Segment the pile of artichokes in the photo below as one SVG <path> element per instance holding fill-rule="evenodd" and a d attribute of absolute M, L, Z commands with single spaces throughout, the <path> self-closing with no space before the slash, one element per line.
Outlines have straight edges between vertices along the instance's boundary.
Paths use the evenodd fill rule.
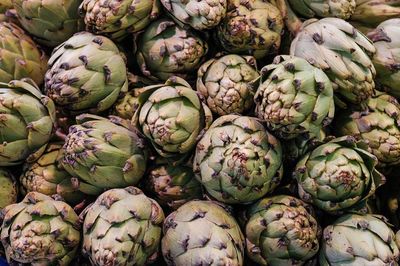
<path fill-rule="evenodd" d="M 6 260 L 9 265 L 156 266 L 315 266 L 400 265 L 400 125 L 400 0 L 0 0 L 0 265 Z"/>

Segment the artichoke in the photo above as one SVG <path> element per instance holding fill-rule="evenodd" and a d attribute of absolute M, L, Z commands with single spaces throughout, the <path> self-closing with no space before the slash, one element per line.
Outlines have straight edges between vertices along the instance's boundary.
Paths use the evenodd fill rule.
<path fill-rule="evenodd" d="M 195 147 L 198 138 L 203 129 L 208 128 L 212 121 L 212 116 L 210 111 L 207 106 L 203 104 L 197 95 L 186 81 L 178 77 L 172 77 L 163 84 L 147 87 L 145 93 L 140 94 L 139 99 L 143 104 L 138 111 L 138 123 L 145 136 L 149 139 L 159 155 L 166 157 L 179 157 L 185 155 Z"/>
<path fill-rule="evenodd" d="M 367 199 L 375 193 L 376 189 L 385 182 L 384 176 L 377 171 L 375 167 L 377 163 L 376 157 L 368 152 L 366 145 L 362 142 L 358 142 L 353 138 L 349 136 L 334 139 L 329 142 L 318 147 L 308 153 L 297 163 L 294 175 L 298 184 L 298 192 L 301 199 L 312 204 L 325 211 L 335 214 L 363 205 Z"/>
<path fill-rule="evenodd" d="M 227 0 L 161 0 L 161 2 L 165 8 L 169 13 L 174 20 L 178 23 L 184 25 L 188 25 L 197 30 L 205 30 L 210 29 L 216 27 L 225 16 L 227 7 Z"/>
<path fill-rule="evenodd" d="M 326 227 L 323 232 L 319 262 L 321 266 L 332 266 L 347 265 L 351 266 L 366 265 L 396 265 L 399 258 L 399 250 L 395 241 L 395 234 L 385 221 L 384 217 L 367 214 L 366 215 L 348 214 L 336 220 L 333 224 Z"/>
<path fill-rule="evenodd" d="M 47 46 L 54 47 L 65 41 L 75 33 L 82 29 L 83 23 L 77 11 L 82 0 L 54 0 L 50 1 L 44 0 L 12 0 L 15 9 L 18 15 L 19 20 L 22 26 L 32 35 L 33 35 L 38 42 Z"/>
<path fill-rule="evenodd" d="M 391 19 L 382 23 L 373 31 L 367 35 L 374 43 L 377 52 L 373 58 L 373 62 L 377 72 L 377 81 L 388 93 L 400 98 L 400 19 Z"/>
<path fill-rule="evenodd" d="M 80 231 L 81 226 L 79 218 L 72 208 L 63 201 L 56 200 L 46 195 L 36 192 L 31 192 L 26 195 L 22 202 L 7 206 L 3 211 L 4 217 L 1 228 L 1 241 L 5 250 L 8 262 L 26 263 L 33 266 L 50 265 L 68 265 L 77 253 L 80 241 Z"/>
<path fill-rule="evenodd" d="M 43 80 L 47 67 L 47 61 L 48 59 L 44 52 L 33 41 L 23 30 L 14 24 L 5 22 L 0 22 L 0 61 L 2 62 L 0 65 L 0 82 L 7 82 L 18 79 L 27 78 L 31 78 L 39 85 L 43 84 Z"/>
<path fill-rule="evenodd" d="M 375 53 L 375 49 L 372 43 L 360 32 L 345 21 L 337 18 L 326 18 L 319 20 L 315 19 L 311 19 L 305 22 L 301 30 L 291 44 L 290 53 L 291 55 L 303 58 L 316 67 L 320 68 L 326 73 L 333 83 L 334 88 L 343 99 L 352 103 L 359 103 L 372 95 L 375 85 L 374 83 L 375 69 L 370 57 Z"/>
<path fill-rule="evenodd" d="M 195 178 L 192 168 L 185 165 L 180 165 L 176 166 L 169 164 L 160 164 L 151 169 L 146 180 L 146 188 L 155 198 L 160 204 L 175 210 L 187 202 L 196 199 L 202 199 L 202 188 L 200 183 Z"/>
<path fill-rule="evenodd" d="M 140 106 L 139 99 L 139 95 L 146 90 L 142 88 L 151 84 L 151 82 L 146 79 L 142 77 L 136 76 L 128 72 L 128 91 L 121 94 L 119 99 L 115 103 L 113 106 L 113 114 L 122 118 L 125 119 L 131 120 L 136 112 Z"/>
<path fill-rule="evenodd" d="M 326 135 L 328 134 L 322 129 L 319 134 L 319 138 L 315 137 L 305 136 L 307 135 L 301 135 L 292 139 L 290 139 L 284 142 L 284 153 L 285 159 L 290 165 L 295 164 L 299 161 L 299 159 L 316 147 L 320 145 L 334 137 Z"/>
<path fill-rule="evenodd" d="M 292 9 L 297 13 L 302 16 L 307 18 L 320 17 L 335 17 L 343 19 L 349 19 L 354 12 L 356 7 L 356 0 L 288 0 Z"/>
<path fill-rule="evenodd" d="M 274 190 L 281 181 L 283 168 L 282 161 L 282 149 L 279 140 L 265 130 L 264 126 L 255 118 L 251 117 L 234 115 L 227 115 L 219 118 L 213 123 L 200 140 L 197 145 L 193 166 L 193 169 L 197 179 L 204 185 L 208 193 L 219 201 L 226 203 L 248 203 L 263 197 L 265 194 Z"/>
<path fill-rule="evenodd" d="M 197 83 L 197 91 L 203 95 L 207 104 L 211 111 L 219 115 L 225 115 L 234 113 L 241 114 L 250 110 L 253 106 L 254 86 L 253 82 L 260 76 L 257 70 L 255 58 L 250 56 L 241 56 L 232 54 L 218 58 L 212 59 L 204 63 L 198 70 Z"/>
<path fill-rule="evenodd" d="M 311 65 L 305 60 L 301 58 L 285 56 L 277 56 L 272 64 L 268 65 L 262 69 L 261 83 L 254 97 L 256 104 L 255 112 L 260 119 L 266 121 L 267 127 L 280 137 L 286 139 L 291 139 L 303 134 L 312 137 L 321 138 L 320 133 L 323 128 L 330 124 L 333 118 L 335 109 L 334 103 L 332 83 L 322 70 Z"/>
<path fill-rule="evenodd" d="M 137 36 L 136 43 L 136 58 L 142 72 L 146 76 L 154 80 L 166 80 L 175 75 L 184 78 L 188 78 L 196 75 L 195 70 L 199 67 L 208 51 L 208 44 L 202 40 L 199 34 L 189 29 L 185 29 L 179 26 L 171 20 L 167 19 L 160 19 L 150 24 L 145 31 Z"/>
<path fill-rule="evenodd" d="M 321 230 L 315 218 L 312 208 L 300 200 L 290 196 L 282 195 L 272 197 L 263 199 L 252 205 L 246 212 L 247 221 L 245 228 L 247 255 L 254 261 L 261 265 L 302 265 L 308 260 L 312 258 L 319 250 L 319 238 Z"/>
<path fill-rule="evenodd" d="M 224 265 L 238 266 L 243 265 L 244 247 L 244 238 L 239 226 L 233 217 L 221 207 L 215 203 L 208 201 L 191 201 L 182 206 L 176 211 L 170 214 L 166 219 L 164 223 L 164 236 L 162 240 L 162 252 L 165 260 L 168 266 Z"/>
<path fill-rule="evenodd" d="M 381 23 L 387 20 L 394 18 L 398 18 L 400 15 L 400 0 L 356 0 L 356 8 L 351 18 L 351 22 L 356 28 L 364 33 L 366 33 L 375 28 Z"/>
<path fill-rule="evenodd" d="M 63 154 L 62 143 L 49 143 L 43 155 L 38 158 L 35 162 L 29 164 L 25 164 L 20 178 L 23 194 L 34 191 L 50 196 L 55 194 L 59 195 L 69 203 L 74 205 L 79 203 L 84 200 L 85 194 L 79 190 L 74 184 L 74 180 L 69 173 L 64 170 L 61 164 L 61 159 Z"/>
<path fill-rule="evenodd" d="M 13 5 L 11 0 L 2 0 L 0 3 L 0 13 L 3 13 L 7 11 L 8 10 L 13 8 Z"/>
<path fill-rule="evenodd" d="M 270 53 L 274 53 L 279 49 L 284 26 L 283 19 L 279 10 L 276 6 L 275 0 L 228 0 L 228 11 L 226 16 L 217 28 L 216 38 L 224 49 L 231 53 L 235 53 L 251 55 L 259 59 Z"/>
<path fill-rule="evenodd" d="M 143 29 L 153 20 L 158 17 L 160 10 L 160 4 L 158 0 L 128 0 L 118 1 L 114 0 L 110 1 L 106 0 L 83 0 L 83 1 L 79 8 L 79 12 L 84 18 L 87 30 L 94 33 L 106 36 L 114 40 L 120 40 L 126 37 L 130 33 L 139 31 Z"/>
<path fill-rule="evenodd" d="M 369 147 L 368 151 L 376 156 L 378 160 L 378 167 L 381 168 L 400 164 L 400 105 L 395 98 L 384 93 L 376 91 L 375 95 L 363 103 L 363 108 L 356 106 L 350 109 L 345 110 L 341 112 L 336 116 L 334 129 L 337 136 L 351 135 L 366 142 Z"/>
<path fill-rule="evenodd" d="M 42 154 L 53 132 L 55 117 L 55 107 L 53 101 L 46 96 L 41 94 L 38 87 L 30 80 L 23 80 L 19 81 L 15 80 L 8 83 L 0 83 L 0 111 L 1 115 L 0 132 L 0 166 L 7 166 L 20 164 L 25 161 L 32 162 Z"/>
<path fill-rule="evenodd" d="M 46 94 L 65 110 L 74 113 L 98 113 L 110 108 L 117 99 L 121 92 L 126 92 L 128 88 L 127 73 L 125 62 L 116 45 L 109 39 L 102 36 L 97 36 L 86 32 L 82 32 L 75 35 L 55 49 L 49 61 L 49 69 L 46 74 L 45 79 L 45 90 Z"/>
<path fill-rule="evenodd" d="M 100 266 L 107 265 L 119 265 L 134 266 L 146 265 L 157 259 L 159 245 L 161 240 L 162 224 L 164 220 L 164 212 L 155 200 L 146 197 L 141 190 L 134 187 L 128 187 L 123 189 L 115 189 L 109 190 L 99 196 L 97 200 L 88 208 L 82 213 L 83 223 L 83 254 L 89 258 L 92 265 Z"/>
<path fill-rule="evenodd" d="M 130 127 L 121 119 L 117 117 L 111 117 L 108 119 L 92 115 L 84 114 L 77 117 L 77 125 L 71 126 L 63 148 L 64 150 L 61 162 L 66 171 L 72 175 L 80 178 L 90 190 L 97 191 L 100 189 L 105 189 L 123 187 L 136 184 L 146 171 L 147 151 L 143 138 L 135 128 Z"/>
<path fill-rule="evenodd" d="M 16 180 L 12 173 L 9 170 L 5 168 L 0 168 L 0 211 L 7 206 L 13 204 L 17 202 L 18 194 L 18 189 Z"/>

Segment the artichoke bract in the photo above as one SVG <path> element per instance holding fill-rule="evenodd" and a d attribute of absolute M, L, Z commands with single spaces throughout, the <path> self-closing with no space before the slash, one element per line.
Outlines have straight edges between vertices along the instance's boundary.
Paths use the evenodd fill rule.
<path fill-rule="evenodd" d="M 69 205 L 62 201 L 56 200 L 46 195 L 36 192 L 29 192 L 21 202 L 11 205 L 3 209 L 3 220 L 1 228 L 1 241 L 5 250 L 8 262 L 24 263 L 35 266 L 44 265 L 67 265 L 74 259 L 77 254 L 81 237 L 80 234 L 81 225 L 79 221 L 79 217 Z"/>
<path fill-rule="evenodd" d="M 290 5 L 293 10 L 300 15 L 307 18 L 320 17 L 335 17 L 343 19 L 348 19 L 354 13 L 356 6 L 356 0 L 289 0 Z"/>
<path fill-rule="evenodd" d="M 395 234 L 386 222 L 384 217 L 367 214 L 366 215 L 348 214 L 336 220 L 333 224 L 326 227 L 323 232 L 323 238 L 321 244 L 321 249 L 319 259 L 320 266 L 332 266 L 347 265 L 351 266 L 368 265 L 397 265 L 399 257 L 399 250 L 396 244 Z"/>
<path fill-rule="evenodd" d="M 366 143 L 358 142 L 352 137 L 348 136 L 334 139 L 325 144 L 319 146 L 301 158 L 297 164 L 294 174 L 298 184 L 298 191 L 300 198 L 329 213 L 335 214 L 355 208 L 361 207 L 369 197 L 373 195 L 378 187 L 385 183 L 385 177 L 377 171 L 375 167 L 377 163 L 376 157 L 368 152 Z"/>
<path fill-rule="evenodd" d="M 1 115 L 0 134 L 0 166 L 7 166 L 20 164 L 25 161 L 32 162 L 43 153 L 52 135 L 55 121 L 55 107 L 53 101 L 46 96 L 41 94 L 40 90 L 32 80 L 24 79 L 26 80 L 15 80 L 8 83 L 0 83 L 0 111 Z"/>
<path fill-rule="evenodd" d="M 278 136 L 285 139 L 292 139 L 302 134 L 307 135 L 311 138 L 314 137 L 320 138 L 320 133 L 322 129 L 330 124 L 333 118 L 335 109 L 334 105 L 333 90 L 332 83 L 323 71 L 311 65 L 305 60 L 301 58 L 285 56 L 279 56 L 275 58 L 274 63 L 266 66 L 261 71 L 261 81 L 254 98 L 256 105 L 255 112 L 259 118 L 267 123 L 267 127 L 274 132 Z"/>
<path fill-rule="evenodd" d="M 169 13 L 173 19 L 177 21 L 177 23 L 184 25 L 188 25 L 197 30 L 205 30 L 210 29 L 216 27 L 225 16 L 227 7 L 227 0 L 161 0 L 161 2 L 165 8 Z"/>
<path fill-rule="evenodd" d="M 146 76 L 154 80 L 166 80 L 173 76 L 179 76 L 183 78 L 188 78 L 196 75 L 195 71 L 203 61 L 208 51 L 208 44 L 202 39 L 198 33 L 190 29 L 185 29 L 176 24 L 175 22 L 169 19 L 161 19 L 151 23 L 144 32 L 138 35 L 136 39 L 136 58 L 142 72 Z"/>
<path fill-rule="evenodd" d="M 71 126 L 63 148 L 62 164 L 66 171 L 86 183 L 85 186 L 92 186 L 95 192 L 95 188 L 104 189 L 123 187 L 134 185 L 139 181 L 145 172 L 148 155 L 144 139 L 138 131 L 120 118 L 112 116 L 108 119 L 92 115 L 84 114 L 77 117 L 77 125 Z"/>
<path fill-rule="evenodd" d="M 91 34 L 87 32 L 82 32 L 76 34 L 68 40 L 55 49 L 49 61 L 49 69 L 45 76 L 45 91 L 48 96 L 53 99 L 56 104 L 60 106 L 66 111 L 73 113 L 98 113 L 110 108 L 117 99 L 121 92 L 126 92 L 128 88 L 127 73 L 125 62 L 116 45 L 108 38 Z"/>
<path fill-rule="evenodd" d="M 254 261 L 261 265 L 302 265 L 308 260 L 318 253 L 319 247 L 319 238 L 321 230 L 314 216 L 315 215 L 312 208 L 300 200 L 291 196 L 281 195 L 263 199 L 252 205 L 246 212 L 247 221 L 245 227 L 247 255 Z"/>
<path fill-rule="evenodd" d="M 255 88 L 254 81 L 260 76 L 257 70 L 255 58 L 250 56 L 241 56 L 232 54 L 209 60 L 198 69 L 197 84 L 197 91 L 203 95 L 208 106 L 212 112 L 221 115 L 225 115 L 234 113 L 241 114 L 250 110 L 253 106 L 253 99 Z"/>
<path fill-rule="evenodd" d="M 247 203 L 259 199 L 269 192 L 273 191 L 279 184 L 281 180 L 283 168 L 282 161 L 282 149 L 279 140 L 265 130 L 260 121 L 252 117 L 233 115 L 227 115 L 219 118 L 213 123 L 200 140 L 197 145 L 193 166 L 193 169 L 197 179 L 202 183 L 210 195 L 220 201 L 226 203 Z"/>
<path fill-rule="evenodd" d="M 57 194 L 61 196 L 67 202 L 74 205 L 82 202 L 85 198 L 85 194 L 78 189 L 74 184 L 74 180 L 70 174 L 64 170 L 61 164 L 61 160 L 63 152 L 62 147 L 64 143 L 49 143 L 44 153 L 33 163 L 28 163 L 23 166 L 23 171 L 20 177 L 21 189 L 24 194 L 34 191 L 50 196 Z"/>
<path fill-rule="evenodd" d="M 119 99 L 114 103 L 112 113 L 117 116 L 122 117 L 120 118 L 131 120 L 136 112 L 140 106 L 139 97 L 140 94 L 146 90 L 141 88 L 143 88 L 153 83 L 145 78 L 128 73 L 128 91 L 121 93 Z"/>
<path fill-rule="evenodd" d="M 162 239 L 162 251 L 165 261 L 168 266 L 185 266 L 208 265 L 233 265 L 238 266 L 243 265 L 244 249 L 244 238 L 239 226 L 235 220 L 225 209 L 213 202 L 209 201 L 191 201 L 182 206 L 177 210 L 169 215 L 164 222 L 164 236 Z"/>
<path fill-rule="evenodd" d="M 47 46 L 54 47 L 65 41 L 75 33 L 81 30 L 84 24 L 79 15 L 77 10 L 82 0 L 55 0 L 51 1 L 41 0 L 13 0 L 13 5 L 18 15 L 18 18 L 23 28 L 33 35 L 38 42 Z"/>
<path fill-rule="evenodd" d="M 149 139 L 159 155 L 166 157 L 178 157 L 183 156 L 193 149 L 202 130 L 208 128 L 212 121 L 212 114 L 206 105 L 202 103 L 196 93 L 186 81 L 178 77 L 172 77 L 163 84 L 146 87 L 146 92 L 139 95 L 139 101 L 143 104 L 139 110 L 137 119 L 140 127 L 145 136 Z"/>
<path fill-rule="evenodd" d="M 400 105 L 395 98 L 385 93 L 376 91 L 375 95 L 364 103 L 362 107 L 356 106 L 341 112 L 336 116 L 334 129 L 337 136 L 351 135 L 366 142 L 369 147 L 369 152 L 375 155 L 378 160 L 378 168 L 393 166 L 400 164 Z"/>
<path fill-rule="evenodd" d="M 216 37 L 223 48 L 228 52 L 241 54 L 252 55 L 258 59 L 263 57 L 270 53 L 274 53 L 279 49 L 281 42 L 281 35 L 283 32 L 284 24 L 283 19 L 279 10 L 276 6 L 275 0 L 228 0 L 228 11 L 226 16 L 222 21 L 217 28 Z"/>
<path fill-rule="evenodd" d="M 301 30 L 291 44 L 290 51 L 291 55 L 303 58 L 316 67 L 321 68 L 328 76 L 333 83 L 335 91 L 346 101 L 353 103 L 359 103 L 371 96 L 375 87 L 374 79 L 375 73 L 375 69 L 370 57 L 375 53 L 375 49 L 372 43 L 362 33 L 355 29 L 352 25 L 341 19 L 335 18 L 325 18 L 320 20 L 314 19 L 307 20 L 303 25 Z"/>
<path fill-rule="evenodd" d="M 367 33 L 372 30 L 376 27 L 381 23 L 387 20 L 395 18 L 399 18 L 400 14 L 400 0 L 356 0 L 356 8 L 352 16 L 351 15 L 350 21 L 356 28 L 364 33 Z"/>
<path fill-rule="evenodd" d="M 382 23 L 373 31 L 368 33 L 368 37 L 372 40 L 377 51 L 373 58 L 373 62 L 377 72 L 376 80 L 388 93 L 400 98 L 400 19 L 391 19 Z"/>
<path fill-rule="evenodd" d="M 145 181 L 147 190 L 151 193 L 160 204 L 175 210 L 187 202 L 196 199 L 201 199 L 203 195 L 201 184 L 196 179 L 191 167 L 184 165 L 178 165 L 176 166 L 168 164 L 161 164 L 151 169 Z"/>
<path fill-rule="evenodd" d="M 88 257 L 93 265 L 103 266 L 104 265 L 138 265 L 136 266 L 146 265 L 157 259 L 158 251 L 161 239 L 162 228 L 162 224 L 164 220 L 164 215 L 163 211 L 156 201 L 147 197 L 140 189 L 133 187 L 129 187 L 122 189 L 111 189 L 100 195 L 94 203 L 81 214 L 83 221 L 83 254 Z"/>
<path fill-rule="evenodd" d="M 96 34 L 104 35 L 114 40 L 120 40 L 126 37 L 130 33 L 139 31 L 143 29 L 153 20 L 157 18 L 160 13 L 160 5 L 159 0 L 122 0 L 124 1 L 114 0 L 110 1 L 104 0 L 83 0 L 83 1 L 79 8 L 79 12 L 84 19 L 87 30 Z"/>
<path fill-rule="evenodd" d="M 296 164 L 302 156 L 303 157 L 307 153 L 316 147 L 322 144 L 329 138 L 332 136 L 327 136 L 327 133 L 322 129 L 317 138 L 304 135 L 299 136 L 288 140 L 284 142 L 284 159 L 290 164 Z"/>
<path fill-rule="evenodd" d="M 35 44 L 33 40 L 20 28 L 14 24 L 5 22 L 0 22 L 0 59 L 2 63 L 0 66 L 0 81 L 3 82 L 25 78 L 31 78 L 39 85 L 43 84 L 43 79 L 47 69 L 47 57 L 43 50 Z"/>
<path fill-rule="evenodd" d="M 4 168 L 0 168 L 0 211 L 7 206 L 13 204 L 17 202 L 18 194 L 18 189 L 17 182 L 15 178 L 11 172 L 8 169 Z"/>

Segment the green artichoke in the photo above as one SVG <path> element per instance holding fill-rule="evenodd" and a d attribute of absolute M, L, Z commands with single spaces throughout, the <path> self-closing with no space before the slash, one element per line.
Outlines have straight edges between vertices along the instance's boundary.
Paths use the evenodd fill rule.
<path fill-rule="evenodd" d="M 0 131 L 0 166 L 7 166 L 20 164 L 25 161 L 32 162 L 42 154 L 53 132 L 55 117 L 55 107 L 53 101 L 46 96 L 41 94 L 38 87 L 30 80 L 23 80 L 19 81 L 15 80 L 8 83 L 0 83 L 0 112 L 1 116 Z"/>
<path fill-rule="evenodd" d="M 148 155 L 144 140 L 141 135 L 135 128 L 131 127 L 123 120 L 117 117 L 111 117 L 108 119 L 92 115 L 84 114 L 77 117 L 77 125 L 71 126 L 63 148 L 64 152 L 61 162 L 66 171 L 72 175 L 80 178 L 88 187 L 94 191 L 104 189 L 124 187 L 137 184 L 145 172 Z"/>
<path fill-rule="evenodd" d="M 257 115 L 261 120 L 266 121 L 268 128 L 273 131 L 280 137 L 286 139 L 291 139 L 303 134 L 312 137 L 321 138 L 320 133 L 322 129 L 331 123 L 335 112 L 332 83 L 322 70 L 311 65 L 305 60 L 301 58 L 285 56 L 279 56 L 275 58 L 274 63 L 266 66 L 262 69 L 261 82 L 255 95 L 254 99 L 256 103 L 256 107 L 255 111 Z"/>
<path fill-rule="evenodd" d="M 367 214 L 366 215 L 348 214 L 336 220 L 333 224 L 328 226 L 324 229 L 319 260 L 320 266 L 333 266 L 346 265 L 350 266 L 369 265 L 396 265 L 399 258 L 399 250 L 396 244 L 395 234 L 385 221 L 384 217 Z"/>
<path fill-rule="evenodd" d="M 296 164 L 299 160 L 302 157 L 316 147 L 322 144 L 333 137 L 331 136 L 327 136 L 327 133 L 322 129 L 319 134 L 319 138 L 315 137 L 305 136 L 307 135 L 301 135 L 292 139 L 286 140 L 283 144 L 284 151 L 283 153 L 285 157 L 284 159 L 290 164 Z"/>
<path fill-rule="evenodd" d="M 375 168 L 377 161 L 376 157 L 368 152 L 365 144 L 357 141 L 349 136 L 334 139 L 329 142 L 318 147 L 305 155 L 297 164 L 294 174 L 298 184 L 298 191 L 300 198 L 327 212 L 335 214 L 363 205 L 367 199 L 375 193 L 376 189 L 385 182 L 384 176 L 378 172 Z"/>
<path fill-rule="evenodd" d="M 162 240 L 162 252 L 165 260 L 168 266 L 185 266 L 208 265 L 226 265 L 239 266 L 243 265 L 244 247 L 244 238 L 239 226 L 235 220 L 228 212 L 218 205 L 210 201 L 191 201 L 182 206 L 176 211 L 170 214 L 166 219 L 164 223 L 164 236 Z"/>
<path fill-rule="evenodd" d="M 400 105 L 395 98 L 384 93 L 376 91 L 375 95 L 371 98 L 364 102 L 362 107 L 356 106 L 350 109 L 344 110 L 336 116 L 335 121 L 334 129 L 337 136 L 351 135 L 366 142 L 369 147 L 368 151 L 376 156 L 378 160 L 378 167 L 382 168 L 384 167 L 400 165 Z"/>
<path fill-rule="evenodd" d="M 7 206 L 3 211 L 4 217 L 1 228 L 1 241 L 5 250 L 8 262 L 24 263 L 35 266 L 50 265 L 68 265 L 75 257 L 79 248 L 81 224 L 77 215 L 71 207 L 62 201 L 56 200 L 46 195 L 35 192 L 31 192 L 26 195 L 22 202 Z"/>
<path fill-rule="evenodd" d="M 7 82 L 18 79 L 27 78 L 31 78 L 39 85 L 43 84 L 43 80 L 47 67 L 47 61 L 48 59 L 43 50 L 35 44 L 31 38 L 20 28 L 14 24 L 5 22 L 0 22 L 0 61 L 2 62 L 0 65 L 0 82 Z"/>
<path fill-rule="evenodd" d="M 152 83 L 146 79 L 142 77 L 136 76 L 128 72 L 128 92 L 123 92 L 113 106 L 113 110 L 112 113 L 117 116 L 122 117 L 120 118 L 131 120 L 136 112 L 140 106 L 139 99 L 140 94 L 146 90 L 142 89 Z"/>
<path fill-rule="evenodd" d="M 307 18 L 320 17 L 335 17 L 343 19 L 349 19 L 354 12 L 356 7 L 356 0 L 288 0 L 292 9 L 297 13 L 302 16 Z"/>
<path fill-rule="evenodd" d="M 12 173 L 7 169 L 5 168 L 0 168 L 0 211 L 7 206 L 13 204 L 17 202 L 18 194 L 18 188 L 16 180 Z"/>
<path fill-rule="evenodd" d="M 260 198 L 277 187 L 281 181 L 283 168 L 282 161 L 282 149 L 279 140 L 265 130 L 264 126 L 255 118 L 251 117 L 234 115 L 227 115 L 219 118 L 213 123 L 200 140 L 197 145 L 193 166 L 193 169 L 197 179 L 204 185 L 208 193 L 219 201 L 226 203 L 246 203 L 251 202 Z"/>
<path fill-rule="evenodd" d="M 284 26 L 283 19 L 279 10 L 276 6 L 275 0 L 228 0 L 228 11 L 226 16 L 217 28 L 216 38 L 224 49 L 230 53 L 234 53 L 252 55 L 258 59 L 263 57 L 270 53 L 274 53 L 279 49 Z"/>
<path fill-rule="evenodd" d="M 49 61 L 49 69 L 46 74 L 45 79 L 45 90 L 46 94 L 65 110 L 74 113 L 98 113 L 110 108 L 117 99 L 121 92 L 126 92 L 128 88 L 127 73 L 125 62 L 116 45 L 109 39 L 102 36 L 97 36 L 86 32 L 82 32 L 75 35 L 55 49 Z"/>
<path fill-rule="evenodd" d="M 291 44 L 290 53 L 291 55 L 303 58 L 316 67 L 320 68 L 326 73 L 333 83 L 334 87 L 338 94 L 351 103 L 359 103 L 372 95 L 375 85 L 374 83 L 375 69 L 370 57 L 375 53 L 375 49 L 372 43 L 360 32 L 345 21 L 337 18 L 325 18 L 320 20 L 314 19 L 310 19 L 304 23 L 301 30 Z"/>
<path fill-rule="evenodd" d="M 161 2 L 165 8 L 169 13 L 174 20 L 178 23 L 182 25 L 188 25 L 197 30 L 205 30 L 210 29 L 216 27 L 225 16 L 227 7 L 227 0 L 161 0 Z"/>
<path fill-rule="evenodd" d="M 44 0 L 12 0 L 15 9 L 18 15 L 19 20 L 24 29 L 26 29 L 40 43 L 52 47 L 56 46 L 65 41 L 75 33 L 81 30 L 84 24 L 81 19 L 77 10 L 82 0 L 54 0 L 50 1 Z"/>
<path fill-rule="evenodd" d="M 57 194 L 59 195 L 69 203 L 74 205 L 82 202 L 85 198 L 85 194 L 76 187 L 74 180 L 69 173 L 64 170 L 61 164 L 61 159 L 63 154 L 62 143 L 49 143 L 43 155 L 38 158 L 35 162 L 28 164 L 28 163 L 24 165 L 22 173 L 20 177 L 21 189 L 24 194 L 34 191 L 50 196 Z M 93 192 L 88 194 L 94 194 Z"/>
<path fill-rule="evenodd" d="M 356 28 L 364 33 L 367 33 L 377 27 L 381 23 L 387 20 L 394 18 L 398 18 L 400 15 L 400 0 L 356 0 L 356 8 L 353 14 L 350 19 L 350 21 Z"/>
<path fill-rule="evenodd" d="M 158 17 L 160 10 L 160 5 L 159 0 L 127 0 L 119 1 L 97 0 L 83 0 L 83 1 L 79 8 L 79 12 L 84 18 L 87 30 L 96 34 L 103 35 L 115 40 L 120 40 L 126 37 L 130 33 L 139 31 L 143 29 L 153 20 Z"/>
<path fill-rule="evenodd" d="M 145 181 L 147 190 L 151 193 L 160 204 L 175 210 L 187 202 L 196 199 L 201 199 L 203 195 L 201 185 L 195 178 L 192 168 L 185 165 L 180 165 L 176 166 L 169 164 L 160 164 L 151 169 Z"/>
<path fill-rule="evenodd" d="M 179 26 L 170 19 L 160 19 L 150 24 L 145 31 L 137 36 L 136 43 L 136 58 L 143 74 L 148 77 L 154 80 L 166 80 L 175 75 L 184 78 L 188 78 L 196 75 L 195 71 L 203 61 L 208 51 L 208 44 L 201 39 L 200 35 L 192 30 L 183 28 Z"/>
<path fill-rule="evenodd" d="M 312 208 L 300 200 L 290 196 L 282 195 L 272 197 L 263 199 L 252 205 L 246 212 L 247 219 L 245 229 L 247 253 L 251 259 L 261 265 L 302 265 L 308 260 L 312 258 L 319 251 L 319 238 L 321 230 L 315 218 Z"/>
<path fill-rule="evenodd" d="M 96 201 L 88 208 L 81 215 L 84 220 L 83 225 L 83 254 L 89 258 L 92 264 L 97 266 L 110 265 L 138 265 L 136 266 L 146 265 L 152 262 L 157 258 L 159 246 L 161 240 L 162 224 L 164 220 L 164 215 L 163 211 L 156 201 L 147 197 L 140 189 L 133 187 L 129 187 L 122 189 L 111 189 L 100 195 Z"/>
<path fill-rule="evenodd" d="M 212 116 L 210 111 L 206 105 L 202 103 L 196 93 L 185 80 L 174 76 L 167 80 L 165 84 L 155 85 L 146 88 L 146 92 L 140 94 L 139 101 L 143 103 L 141 107 L 138 111 L 138 123 L 145 136 L 149 139 L 159 155 L 166 157 L 179 157 L 185 155 L 194 148 L 200 133 L 210 125 L 212 121 Z"/>
<path fill-rule="evenodd" d="M 391 19 L 382 23 L 373 31 L 367 35 L 374 43 L 377 52 L 373 58 L 373 62 L 377 72 L 377 81 L 388 93 L 400 98 L 400 19 Z"/>
<path fill-rule="evenodd" d="M 198 70 L 197 83 L 197 91 L 200 92 L 211 111 L 219 115 L 225 115 L 234 113 L 239 114 L 245 113 L 253 107 L 254 85 L 253 83 L 259 76 L 256 65 L 256 61 L 254 57 L 248 56 L 241 56 L 233 54 L 218 58 L 212 59 L 204 63 Z"/>

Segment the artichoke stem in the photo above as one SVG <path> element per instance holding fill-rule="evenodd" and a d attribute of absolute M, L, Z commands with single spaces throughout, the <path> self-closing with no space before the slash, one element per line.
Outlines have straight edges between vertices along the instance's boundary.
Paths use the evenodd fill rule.
<path fill-rule="evenodd" d="M 303 23 L 302 22 L 299 18 L 293 11 L 290 6 L 287 0 L 277 0 L 276 3 L 277 7 L 280 11 L 283 18 L 286 26 L 294 38 L 297 35 L 301 28 Z"/>

